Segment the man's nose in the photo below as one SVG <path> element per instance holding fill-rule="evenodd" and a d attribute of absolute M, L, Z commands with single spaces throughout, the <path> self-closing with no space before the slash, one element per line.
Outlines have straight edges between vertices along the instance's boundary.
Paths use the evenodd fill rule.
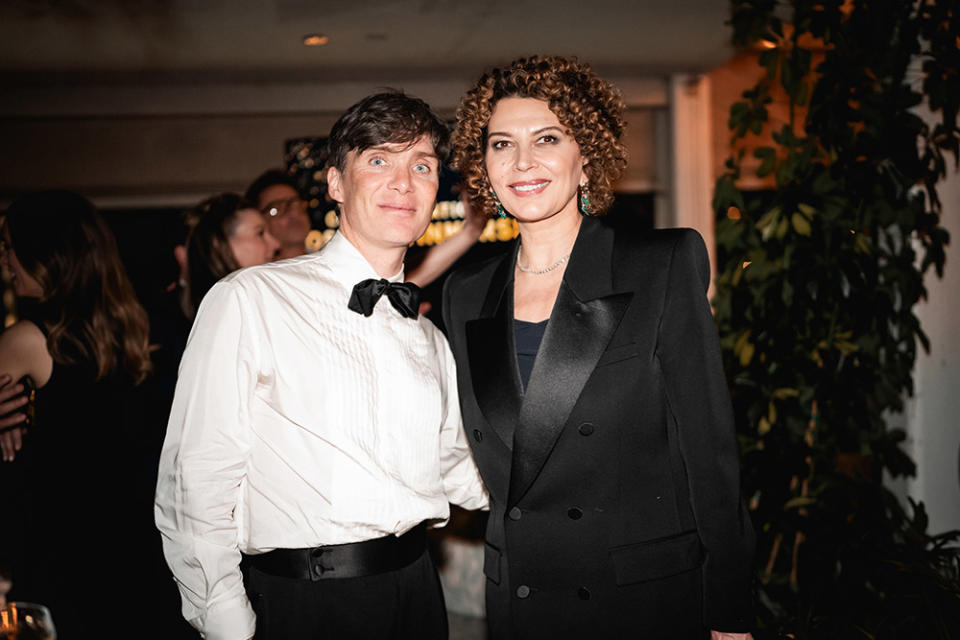
<path fill-rule="evenodd" d="M 401 192 L 406 192 L 410 190 L 411 179 L 409 169 L 402 167 L 396 167 L 392 173 L 390 180 L 389 187 L 397 190 Z"/>

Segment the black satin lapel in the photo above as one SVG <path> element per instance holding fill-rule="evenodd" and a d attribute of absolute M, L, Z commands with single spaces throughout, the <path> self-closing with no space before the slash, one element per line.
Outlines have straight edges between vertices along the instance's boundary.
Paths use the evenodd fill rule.
<path fill-rule="evenodd" d="M 509 502 L 514 503 L 522 497 L 536 477 L 550 453 L 596 364 L 613 335 L 632 296 L 629 292 L 581 302 L 564 283 L 560 290 L 537 356 L 521 409 L 519 423 L 514 439 Z"/>
<path fill-rule="evenodd" d="M 514 338 L 512 327 L 513 303 L 512 283 L 504 283 L 502 279 L 494 276 L 488 296 L 486 306 L 494 316 L 467 321 L 465 328 L 473 390 L 480 409 L 497 434 L 510 449 L 513 445 L 513 437 L 523 397 L 522 385 L 516 360 Z"/>
<path fill-rule="evenodd" d="M 514 263 L 519 245 L 515 239 L 512 246 L 502 257 L 491 276 L 482 308 L 480 314 L 480 318 L 492 318 L 500 312 L 506 303 L 510 305 L 508 318 L 512 318 L 512 287 Z M 509 291 L 507 285 L 511 285 Z"/>

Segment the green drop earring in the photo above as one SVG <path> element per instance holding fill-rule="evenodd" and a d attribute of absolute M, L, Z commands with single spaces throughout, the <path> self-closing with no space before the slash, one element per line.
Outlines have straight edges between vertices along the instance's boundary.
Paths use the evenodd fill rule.
<path fill-rule="evenodd" d="M 588 183 L 583 183 L 579 185 L 579 197 L 580 211 L 585 215 L 593 215 L 593 211 L 589 196 Z"/>
<path fill-rule="evenodd" d="M 502 204 L 499 200 L 495 192 L 491 188 L 490 193 L 492 198 L 496 206 L 495 215 L 502 219 L 507 217 L 506 212 Z"/>

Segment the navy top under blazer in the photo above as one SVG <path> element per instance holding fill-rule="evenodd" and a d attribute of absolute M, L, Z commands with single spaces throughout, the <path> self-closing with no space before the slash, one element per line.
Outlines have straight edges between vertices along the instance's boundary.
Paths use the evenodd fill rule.
<path fill-rule="evenodd" d="M 491 501 L 485 548 L 488 625 L 492 639 L 569 638 L 703 638 L 708 630 L 749 631 L 754 534 L 740 494 L 740 475 L 731 404 L 723 372 L 717 332 L 705 294 L 709 281 L 709 260 L 701 236 L 690 229 L 657 230 L 642 237 L 615 231 L 596 218 L 584 218 L 526 389 L 520 384 L 513 330 L 513 277 L 516 251 L 459 270 L 448 278 L 444 290 L 444 318 L 456 362 L 464 425 Z"/>

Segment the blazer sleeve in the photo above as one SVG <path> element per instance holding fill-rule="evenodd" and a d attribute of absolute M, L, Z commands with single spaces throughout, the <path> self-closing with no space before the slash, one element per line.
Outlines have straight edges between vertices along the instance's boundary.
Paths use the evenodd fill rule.
<path fill-rule="evenodd" d="M 706 295 L 710 274 L 709 260 L 702 238 L 694 230 L 685 230 L 677 236 L 670 262 L 668 280 L 656 351 L 663 374 L 670 411 L 684 463 L 696 525 L 705 553 L 703 572 L 704 619 L 710 629 L 728 632 L 748 632 L 752 623 L 751 588 L 755 539 L 751 524 L 740 493 L 740 469 L 731 401 L 723 370 L 718 335 Z"/>

